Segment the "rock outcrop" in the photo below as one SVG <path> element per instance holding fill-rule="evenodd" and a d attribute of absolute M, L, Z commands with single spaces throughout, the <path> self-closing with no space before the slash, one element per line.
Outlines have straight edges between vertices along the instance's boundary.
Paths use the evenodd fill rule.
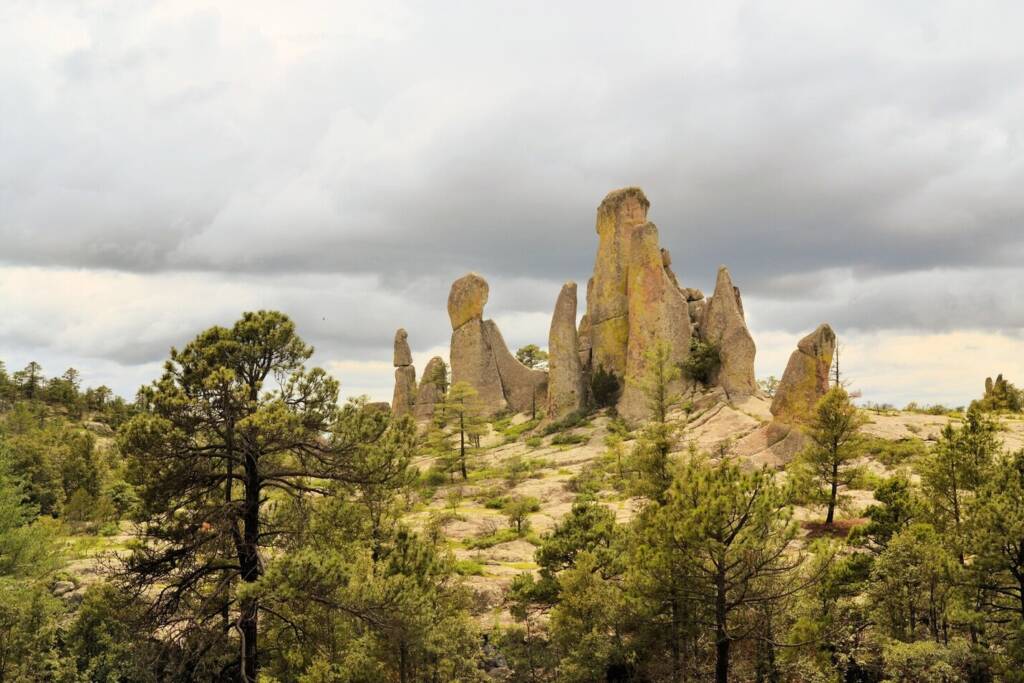
<path fill-rule="evenodd" d="M 586 403 L 586 391 L 583 370 L 580 360 L 581 353 L 576 324 L 577 304 L 577 286 L 575 282 L 567 282 L 562 287 L 555 305 L 549 332 L 548 347 L 548 384 L 546 417 L 550 420 L 557 420 L 584 407 Z"/>
<path fill-rule="evenodd" d="M 447 381 L 447 365 L 441 357 L 435 355 L 426 365 L 417 390 L 413 414 L 417 421 L 429 420 L 433 418 L 437 404 L 443 400 Z"/>
<path fill-rule="evenodd" d="M 790 424 L 804 422 L 810 417 L 818 400 L 829 391 L 829 373 L 836 347 L 837 339 L 835 333 L 828 324 L 822 324 L 817 329 L 800 340 L 795 351 L 791 355 L 771 405 L 771 413 L 776 420 Z"/>
<path fill-rule="evenodd" d="M 745 323 L 741 297 L 738 289 L 733 285 L 729 271 L 724 265 L 718 271 L 715 292 L 704 310 L 700 324 L 701 335 L 706 340 L 716 345 L 719 351 L 721 362 L 712 383 L 723 388 L 730 398 L 751 395 L 757 390 L 754 371 L 755 345 Z"/>
<path fill-rule="evenodd" d="M 689 354 L 691 334 L 689 311 L 686 299 L 668 265 L 667 251 L 659 248 L 657 227 L 649 222 L 635 228 L 631 235 L 627 268 L 628 276 L 628 333 L 626 366 L 622 393 L 618 406 L 619 413 L 631 421 L 649 418 L 645 385 L 649 372 L 649 356 L 659 343 L 666 343 L 671 364 L 678 367 Z M 669 390 L 675 394 L 682 390 L 682 381 L 677 381 Z"/>
<path fill-rule="evenodd" d="M 474 388 L 486 413 L 495 414 L 510 409 L 519 412 L 531 411 L 535 404 L 543 404 L 546 373 L 528 368 L 518 361 L 509 351 L 496 324 L 481 317 L 488 297 L 489 287 L 485 279 L 473 272 L 453 282 L 448 299 L 448 312 L 453 328 L 450 357 L 453 383 L 466 382 Z"/>
<path fill-rule="evenodd" d="M 612 372 L 621 378 L 626 370 L 626 359 L 629 333 L 628 310 L 628 268 L 632 232 L 646 222 L 649 202 L 642 191 L 635 186 L 610 192 L 604 199 L 597 210 L 596 230 L 599 240 L 592 281 L 588 288 L 587 313 L 591 331 L 592 367 Z"/>
<path fill-rule="evenodd" d="M 393 415 L 398 416 L 412 414 L 416 393 L 416 375 L 415 368 L 412 364 L 411 351 L 408 344 L 406 331 L 400 327 L 395 333 L 394 344 L 393 363 L 395 367 L 395 385 L 391 407 Z"/>
<path fill-rule="evenodd" d="M 485 339 L 496 362 L 503 394 L 509 408 L 514 412 L 532 413 L 536 410 L 543 408 L 546 399 L 547 383 L 547 372 L 529 368 L 521 363 L 509 350 L 497 325 L 493 320 L 483 320 L 483 326 Z"/>

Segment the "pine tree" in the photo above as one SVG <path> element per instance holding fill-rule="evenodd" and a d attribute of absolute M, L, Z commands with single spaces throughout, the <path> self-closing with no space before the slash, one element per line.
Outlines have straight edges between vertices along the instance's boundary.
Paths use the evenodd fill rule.
<path fill-rule="evenodd" d="M 143 598 L 151 596 L 155 628 L 170 628 L 183 637 L 203 639 L 214 652 L 217 634 L 211 626 L 219 616 L 225 632 L 232 628 L 238 635 L 238 657 L 233 667 L 240 682 L 255 682 L 259 669 L 259 598 L 253 593 L 239 592 L 238 583 L 253 584 L 262 576 L 269 548 L 289 533 L 289 519 L 274 515 L 267 502 L 270 495 L 297 498 L 330 493 L 330 482 L 366 479 L 374 474 L 350 469 L 350 455 L 364 444 L 386 437 L 390 418 L 363 410 L 364 429 L 336 431 L 338 384 L 322 370 L 303 367 L 313 350 L 297 336 L 293 323 L 280 312 L 246 313 L 232 328 L 211 327 L 180 351 L 172 349 L 163 377 L 140 393 L 144 410 L 120 430 L 119 447 L 131 460 L 131 478 L 139 486 L 140 510 L 148 523 L 140 529 L 143 543 L 126 560 L 122 578 L 125 589 Z"/>
<path fill-rule="evenodd" d="M 450 436 L 455 443 L 454 450 L 455 463 L 464 481 L 468 478 L 469 460 L 474 451 L 474 445 L 478 446 L 480 438 L 487 432 L 487 426 L 476 390 L 469 383 L 459 382 L 450 386 L 438 411 L 438 418 L 440 425 Z"/>
<path fill-rule="evenodd" d="M 852 402 L 846 391 L 840 386 L 835 386 L 818 402 L 807 430 L 811 445 L 800 455 L 800 463 L 807 468 L 817 484 L 827 505 L 826 526 L 832 526 L 834 519 L 834 512 L 839 500 L 839 489 L 848 485 L 858 472 L 851 462 L 860 456 L 859 430 L 867 421 Z"/>

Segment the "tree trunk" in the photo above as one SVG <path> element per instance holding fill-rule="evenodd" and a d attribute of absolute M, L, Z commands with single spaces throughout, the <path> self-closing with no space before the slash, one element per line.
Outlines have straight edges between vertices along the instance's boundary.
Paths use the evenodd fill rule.
<path fill-rule="evenodd" d="M 718 570 L 716 580 L 716 683 L 727 683 L 728 677 L 730 649 L 730 641 L 727 631 L 727 614 L 724 565 Z"/>
<path fill-rule="evenodd" d="M 242 549 L 240 560 L 241 577 L 244 582 L 251 583 L 257 581 L 261 574 L 258 550 L 259 537 L 260 483 L 257 462 L 253 456 L 246 455 L 244 527 Z M 255 683 L 258 675 L 258 615 L 259 607 L 257 599 L 251 597 L 240 604 L 239 628 L 241 639 L 241 655 L 240 678 L 241 683 Z"/>
<path fill-rule="evenodd" d="M 835 507 L 837 502 L 838 476 L 838 461 L 834 459 L 832 469 L 831 486 L 831 490 L 825 526 L 830 526 L 833 524 Z"/>
<path fill-rule="evenodd" d="M 465 430 L 463 418 L 460 414 L 460 458 L 461 474 L 464 481 L 468 479 L 468 475 L 466 461 L 465 436 Z"/>

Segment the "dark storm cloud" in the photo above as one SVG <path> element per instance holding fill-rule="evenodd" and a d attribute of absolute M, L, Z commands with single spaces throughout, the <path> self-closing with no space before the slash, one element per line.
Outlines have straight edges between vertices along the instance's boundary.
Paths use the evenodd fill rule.
<path fill-rule="evenodd" d="M 445 300 L 449 281 L 472 268 L 492 281 L 490 314 L 505 321 L 508 338 L 542 341 L 547 327 L 529 316 L 549 313 L 561 281 L 588 277 L 595 249 L 594 212 L 606 190 L 640 184 L 683 283 L 711 291 L 716 266 L 727 263 L 748 300 L 756 328 L 799 331 L 825 318 L 856 331 L 905 327 L 929 331 L 970 327 L 1014 332 L 1024 324 L 1024 298 L 1007 296 L 1009 282 L 1019 289 L 1024 243 L 1024 54 L 1017 33 L 1024 11 L 1014 2 L 980 8 L 941 3 L 864 8 L 859 3 L 716 3 L 714 7 L 673 3 L 431 3 L 429 7 L 398 2 L 208 3 L 184 0 L 93 8 L 13 3 L 0 8 L 0 260 L 6 267 L 141 274 L 146 282 L 179 285 L 203 305 L 160 298 L 176 315 L 159 326 L 150 321 L 148 287 L 107 295 L 139 303 L 115 317 L 149 330 L 143 340 L 124 322 L 125 342 L 72 334 L 74 315 L 54 309 L 44 335 L 8 323 L 2 342 L 17 349 L 50 344 L 129 365 L 156 360 L 200 325 L 229 322 L 242 307 L 278 306 L 290 311 L 310 339 L 334 358 L 384 359 L 395 327 L 405 325 L 420 349 L 446 344 Z"/>

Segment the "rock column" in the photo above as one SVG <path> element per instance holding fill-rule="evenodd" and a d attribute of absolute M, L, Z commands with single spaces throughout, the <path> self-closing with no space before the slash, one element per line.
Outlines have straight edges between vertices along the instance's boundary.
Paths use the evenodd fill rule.
<path fill-rule="evenodd" d="M 408 344 L 406 330 L 399 328 L 396 332 L 394 340 L 394 346 L 393 363 L 395 367 L 395 385 L 392 403 L 392 412 L 396 417 L 412 413 L 414 405 L 416 392 L 416 375 L 415 368 L 412 364 L 411 351 Z"/>
<path fill-rule="evenodd" d="M 547 419 L 558 420 L 575 411 L 579 410 L 585 405 L 586 393 L 583 371 L 580 361 L 580 343 L 577 333 L 576 323 L 577 305 L 577 286 L 575 282 L 567 282 L 562 287 L 555 306 L 549 333 L 548 347 L 549 359 L 547 409 Z"/>

